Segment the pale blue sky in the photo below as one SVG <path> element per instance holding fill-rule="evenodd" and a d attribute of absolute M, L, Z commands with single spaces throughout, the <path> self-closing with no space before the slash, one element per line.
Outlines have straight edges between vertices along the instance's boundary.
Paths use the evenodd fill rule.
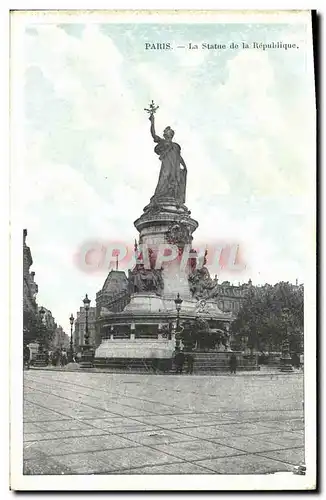
<path fill-rule="evenodd" d="M 107 273 L 104 269 L 95 274 L 85 274 L 74 265 L 73 259 L 78 248 L 88 240 L 123 240 L 131 244 L 137 236 L 133 223 L 154 192 L 159 172 L 159 162 L 153 151 L 148 118 L 143 110 L 152 98 L 161 106 L 156 117 L 159 134 L 168 124 L 176 130 L 175 140 L 180 144 L 188 169 L 187 205 L 200 224 L 193 241 L 236 241 L 245 246 L 248 266 L 245 273 L 230 278 L 237 282 L 252 278 L 255 283 L 304 280 L 305 249 L 311 205 L 315 164 L 311 152 L 314 139 L 314 113 L 313 76 L 309 64 L 311 44 L 304 25 L 266 24 L 138 25 L 91 24 L 29 25 L 25 32 L 25 119 L 24 126 L 27 149 L 25 160 L 26 190 L 24 225 L 28 230 L 28 243 L 31 247 L 39 290 L 39 302 L 52 310 L 57 320 L 68 331 L 70 313 L 77 311 L 86 292 L 95 306 L 95 294 L 103 285 Z M 198 50 L 146 51 L 143 46 L 146 41 L 180 43 L 223 43 L 248 41 L 296 43 L 300 49 L 284 50 Z M 222 280 L 231 276 L 220 274 Z"/>

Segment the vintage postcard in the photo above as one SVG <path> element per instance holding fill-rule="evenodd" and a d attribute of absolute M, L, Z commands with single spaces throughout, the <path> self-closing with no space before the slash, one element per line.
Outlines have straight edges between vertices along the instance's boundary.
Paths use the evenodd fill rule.
<path fill-rule="evenodd" d="M 310 490 L 316 489 L 316 305 L 315 301 L 316 111 L 312 15 L 311 11 L 12 11 L 10 87 L 11 95 L 11 336 L 12 341 L 11 362 L 11 489 L 18 490 Z"/>

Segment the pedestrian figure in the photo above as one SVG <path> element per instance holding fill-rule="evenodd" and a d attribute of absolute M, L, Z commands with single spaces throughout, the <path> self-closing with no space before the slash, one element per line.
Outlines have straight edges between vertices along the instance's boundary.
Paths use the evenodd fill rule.
<path fill-rule="evenodd" d="M 62 350 L 60 357 L 60 365 L 64 367 L 65 365 L 66 367 L 67 361 L 67 357 L 65 352 L 63 351 Z"/>
<path fill-rule="evenodd" d="M 230 367 L 230 372 L 232 375 L 232 373 L 236 374 L 237 360 L 236 356 L 233 352 L 230 357 L 229 363 Z"/>
<path fill-rule="evenodd" d="M 30 350 L 28 346 L 29 345 L 25 345 L 23 352 L 23 357 L 24 365 L 28 370 L 30 367 Z"/>
<path fill-rule="evenodd" d="M 176 371 L 177 374 L 182 374 L 184 362 L 185 362 L 185 356 L 183 352 L 178 350 L 175 355 L 175 359 Z"/>
<path fill-rule="evenodd" d="M 300 368 L 300 358 L 298 354 L 296 353 L 295 352 L 292 356 L 292 363 L 295 368 Z"/>
<path fill-rule="evenodd" d="M 152 361 L 152 369 L 154 373 L 157 373 L 158 369 L 158 359 L 154 358 Z"/>
<path fill-rule="evenodd" d="M 49 357 L 49 353 L 47 350 L 45 353 L 45 362 L 47 366 L 49 363 L 50 355 Z"/>
<path fill-rule="evenodd" d="M 52 364 L 53 366 L 57 366 L 58 360 L 58 354 L 57 352 L 53 352 L 52 355 Z"/>
<path fill-rule="evenodd" d="M 187 372 L 188 374 L 192 374 L 193 372 L 194 358 L 192 354 L 190 353 L 188 353 L 187 358 Z"/>

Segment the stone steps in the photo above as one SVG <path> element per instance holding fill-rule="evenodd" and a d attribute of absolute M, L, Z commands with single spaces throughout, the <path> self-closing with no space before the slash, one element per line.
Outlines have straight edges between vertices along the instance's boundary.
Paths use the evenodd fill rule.
<path fill-rule="evenodd" d="M 98 368 L 110 368 L 119 370 L 130 371 L 139 371 L 137 370 L 146 371 L 154 371 L 157 369 L 160 371 L 167 372 L 171 371 L 173 363 L 172 359 L 159 359 L 155 358 L 153 359 L 131 358 L 94 358 L 94 366 Z"/>
<path fill-rule="evenodd" d="M 125 371 L 154 371 L 158 370 L 159 372 L 170 373 L 175 371 L 175 366 L 172 358 L 162 359 L 154 358 L 150 359 L 140 358 L 95 358 L 94 365 L 97 368 L 107 368 Z M 229 363 L 227 353 L 192 353 L 194 357 L 194 373 L 229 372 Z M 259 370 L 258 365 L 247 361 L 249 360 L 239 358 L 237 368 L 238 371 L 254 371 Z M 184 370 L 187 370 L 187 361 L 184 365 Z"/>

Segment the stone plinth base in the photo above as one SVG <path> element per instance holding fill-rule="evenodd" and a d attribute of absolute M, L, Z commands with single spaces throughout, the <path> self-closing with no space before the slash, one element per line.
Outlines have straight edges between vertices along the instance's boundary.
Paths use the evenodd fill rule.
<path fill-rule="evenodd" d="M 154 202 L 155 204 L 151 203 L 144 208 L 144 213 L 133 223 L 140 234 L 140 243 L 152 245 L 168 243 L 167 235 L 172 225 L 182 223 L 183 227 L 186 227 L 188 232 L 186 239 L 180 238 L 180 243 L 182 239 L 185 244 L 187 239 L 190 244 L 192 233 L 198 228 L 198 222 L 190 217 L 190 213 L 185 205 L 177 205 L 176 201 L 172 198 Z"/>
<path fill-rule="evenodd" d="M 173 340 L 163 339 L 114 339 L 107 339 L 102 341 L 102 342 L 95 352 L 95 358 L 96 362 L 105 359 L 154 359 L 172 359 L 175 347 L 175 343 Z"/>
<path fill-rule="evenodd" d="M 138 369 L 167 372 L 174 369 L 173 357 L 175 349 L 175 341 L 166 339 L 149 340 L 145 339 L 114 339 L 110 340 L 103 340 L 100 346 L 96 349 L 94 362 L 94 366 L 101 368 L 108 367 L 127 370 Z M 192 355 L 194 359 L 194 373 L 205 372 L 225 372 L 230 370 L 229 361 L 232 353 L 236 354 L 237 360 L 237 370 L 242 371 L 254 371 L 259 369 L 257 356 L 246 355 L 241 352 L 227 351 L 218 352 L 214 351 L 208 352 L 200 352 L 192 351 Z M 187 369 L 186 361 L 183 369 Z M 184 352 L 187 357 L 187 352 Z"/>
<path fill-rule="evenodd" d="M 209 352 L 201 352 L 193 351 L 192 353 L 194 360 L 194 373 L 199 372 L 224 371 L 229 371 L 230 367 L 229 362 L 231 354 L 235 353 L 237 360 L 237 365 L 236 369 L 243 372 L 244 370 L 251 371 L 259 370 L 258 361 L 257 356 L 248 356 L 239 351 L 225 351 L 217 352 L 213 351 Z"/>
<path fill-rule="evenodd" d="M 94 366 L 97 368 L 108 368 L 113 369 L 117 371 L 123 371 L 127 372 L 132 371 L 160 372 L 167 373 L 172 371 L 173 367 L 173 358 L 167 358 L 165 359 L 159 358 L 98 358 L 94 360 Z"/>
<path fill-rule="evenodd" d="M 292 372 L 293 370 L 292 362 L 290 357 L 282 358 L 282 356 L 280 360 L 280 364 L 279 368 L 281 372 Z"/>
<path fill-rule="evenodd" d="M 48 363 L 46 359 L 46 355 L 44 354 L 36 354 L 34 358 L 32 360 L 31 364 L 36 367 L 43 367 L 48 365 Z"/>
<path fill-rule="evenodd" d="M 94 366 L 93 362 L 94 356 L 94 347 L 89 345 L 82 345 L 81 348 L 82 355 L 79 364 L 80 368 L 90 368 Z"/>

